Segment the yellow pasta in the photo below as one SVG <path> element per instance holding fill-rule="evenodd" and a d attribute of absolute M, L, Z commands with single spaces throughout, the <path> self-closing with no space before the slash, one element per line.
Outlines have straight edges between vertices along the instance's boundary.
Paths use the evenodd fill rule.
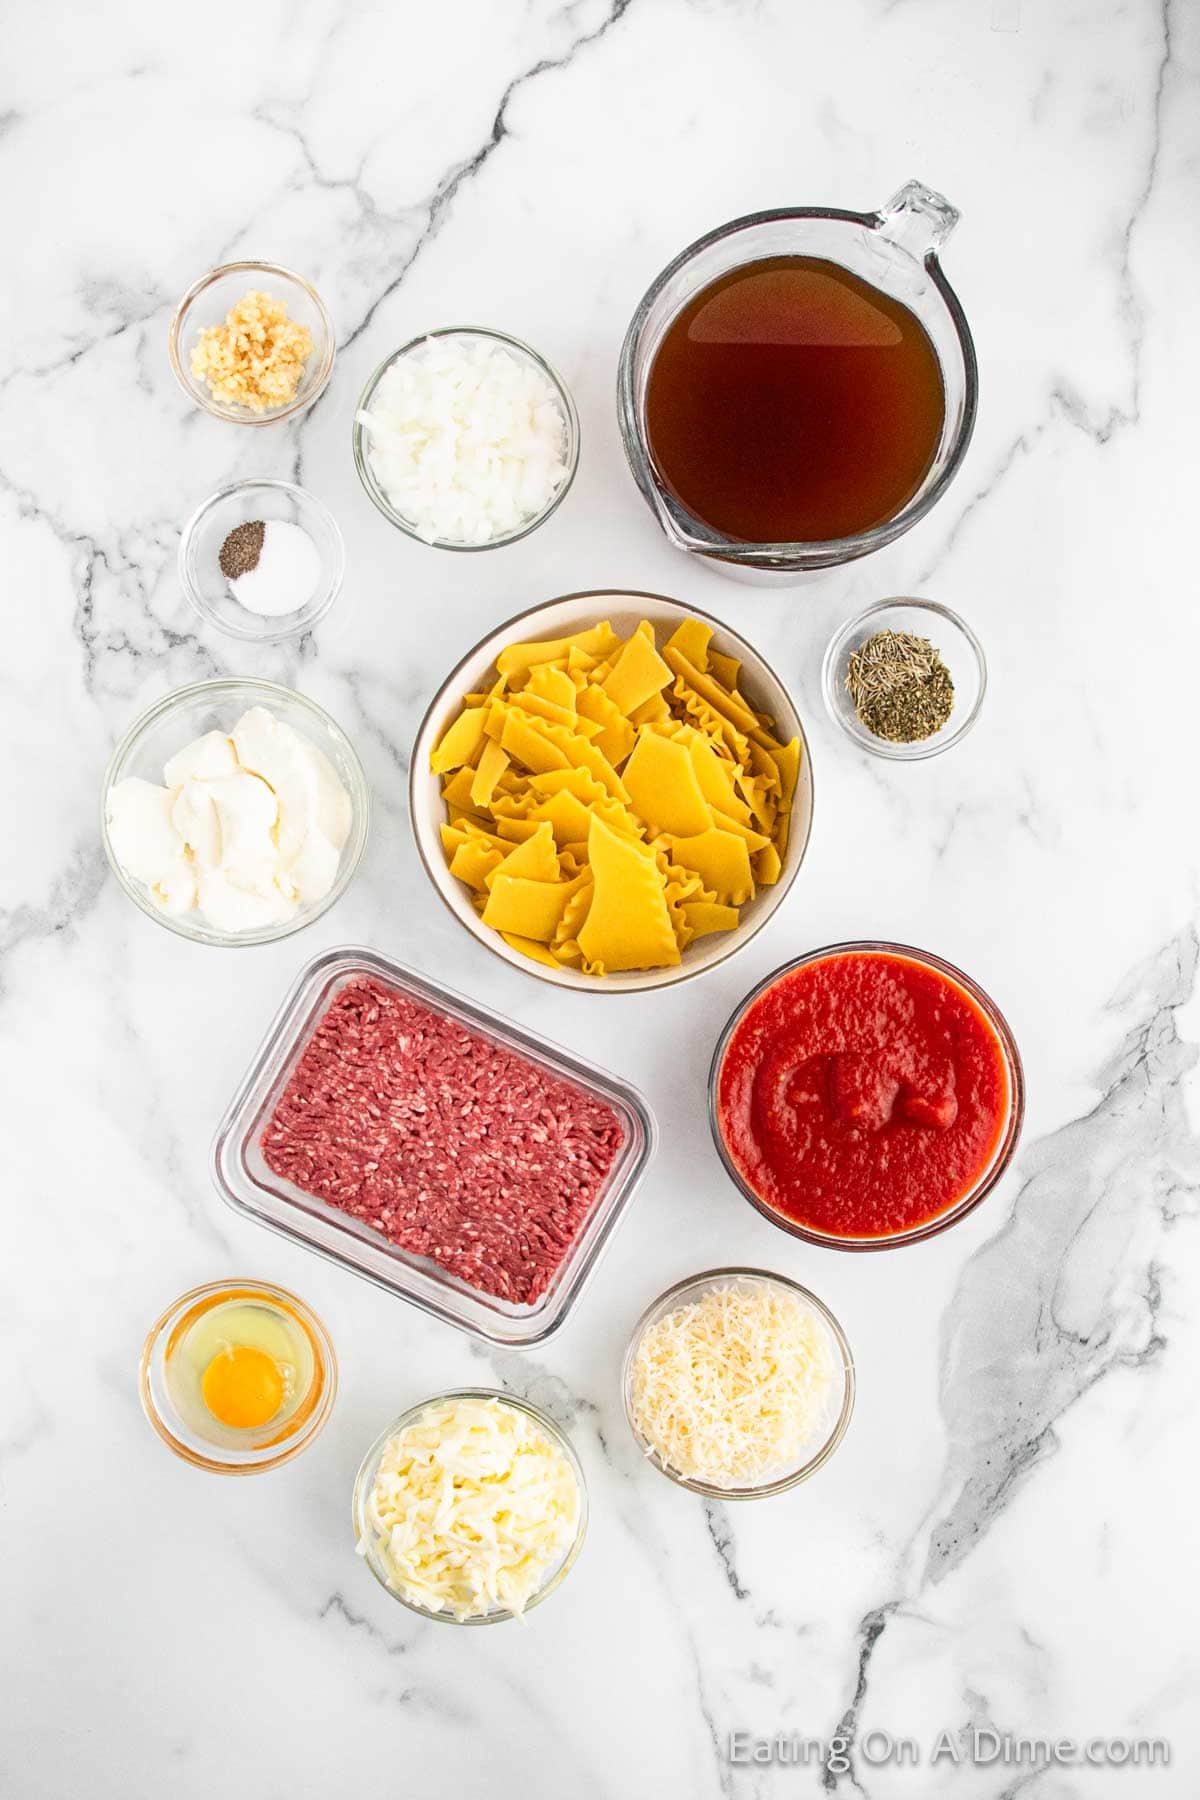
<path fill-rule="evenodd" d="M 708 935 L 737 929 L 740 907 L 782 876 L 800 756 L 799 740 L 784 745 L 773 734 L 775 722 L 741 695 L 739 662 L 711 648 L 712 627 L 689 618 L 660 646 L 648 620 L 623 639 L 606 619 L 564 638 L 511 644 L 497 657 L 495 682 L 468 696 L 431 754 L 431 769 L 440 779 L 448 818 L 440 833 L 451 873 L 469 889 L 472 905 L 511 949 L 546 967 L 575 969 L 597 978 L 627 970 L 675 967 L 690 944 Z"/>
<path fill-rule="evenodd" d="M 488 878 L 504 859 L 504 852 L 491 847 L 485 840 L 467 840 L 455 850 L 449 865 L 452 874 L 477 892 L 485 890 Z"/>
<path fill-rule="evenodd" d="M 558 857 L 551 826 L 547 823 L 539 823 L 532 834 L 509 851 L 497 869 L 497 874 L 512 877 L 522 877 L 538 881 L 553 882 L 559 879 Z"/>
<path fill-rule="evenodd" d="M 683 911 L 694 936 L 701 936 L 735 928 L 738 921 L 738 910 L 734 907 L 702 900 L 683 903 Z"/>
<path fill-rule="evenodd" d="M 482 920 L 497 929 L 547 944 L 553 936 L 571 893 L 572 884 L 565 882 L 547 882 L 497 873 L 493 876 Z"/>
<path fill-rule="evenodd" d="M 670 670 L 655 648 L 653 628 L 644 621 L 625 644 L 604 682 L 604 692 L 622 714 L 626 716 L 658 693 L 670 678 Z"/>
<path fill-rule="evenodd" d="M 481 745 L 487 720 L 487 712 L 485 706 L 466 707 L 443 737 L 431 760 L 434 774 L 444 774 L 473 761 Z"/>
<path fill-rule="evenodd" d="M 652 851 L 628 837 L 611 831 L 598 816 L 592 819 L 587 851 L 595 889 L 587 915 L 577 938 L 586 961 L 609 971 L 669 966 L 679 963 L 680 953 L 670 920 L 661 881 Z"/>
<path fill-rule="evenodd" d="M 497 784 L 509 765 L 509 759 L 502 746 L 493 739 L 486 737 L 470 787 L 470 799 L 472 807 L 478 811 L 483 811 L 491 805 Z"/>
<path fill-rule="evenodd" d="M 702 792 L 687 749 L 682 745 L 661 735 L 652 727 L 643 727 L 624 771 L 624 778 L 633 808 L 654 832 L 692 833 L 705 830 L 711 822 L 709 807 Z"/>
<path fill-rule="evenodd" d="M 754 884 L 746 842 L 732 833 L 712 827 L 697 835 L 669 838 L 672 856 L 681 866 L 695 871 L 720 902 L 736 907 L 754 896 Z"/>

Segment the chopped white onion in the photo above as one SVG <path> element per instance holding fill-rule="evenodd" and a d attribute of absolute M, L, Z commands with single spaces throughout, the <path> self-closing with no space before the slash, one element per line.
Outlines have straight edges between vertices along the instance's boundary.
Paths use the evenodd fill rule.
<path fill-rule="evenodd" d="M 369 440 L 369 462 L 386 498 L 422 540 L 481 545 L 511 534 L 545 511 L 566 479 L 567 424 L 555 388 L 539 370 L 499 344 L 479 337 L 431 337 L 391 365 L 377 384 L 369 409 L 357 414 Z"/>

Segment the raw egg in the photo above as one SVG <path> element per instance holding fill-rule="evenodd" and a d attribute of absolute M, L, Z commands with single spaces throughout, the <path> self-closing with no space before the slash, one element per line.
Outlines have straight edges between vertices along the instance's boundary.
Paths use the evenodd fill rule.
<path fill-rule="evenodd" d="M 164 1371 L 174 1405 L 189 1427 L 207 1440 L 232 1448 L 276 1441 L 306 1399 L 314 1380 L 315 1366 L 311 1339 L 299 1320 L 281 1305 L 234 1291 L 205 1305 L 188 1323 L 170 1349 Z"/>
<path fill-rule="evenodd" d="M 201 1380 L 201 1394 L 208 1409 L 222 1424 L 237 1428 L 257 1427 L 267 1423 L 279 1411 L 284 1395 L 284 1378 L 277 1363 L 263 1351 L 248 1345 L 230 1345 L 218 1353 L 207 1366 Z"/>

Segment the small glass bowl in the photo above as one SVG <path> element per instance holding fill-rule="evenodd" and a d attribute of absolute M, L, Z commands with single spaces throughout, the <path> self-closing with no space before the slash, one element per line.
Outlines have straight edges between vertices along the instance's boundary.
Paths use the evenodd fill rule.
<path fill-rule="evenodd" d="M 909 597 L 892 597 L 875 604 L 842 626 L 830 640 L 822 665 L 822 688 L 828 714 L 857 745 L 879 756 L 896 761 L 917 761 L 940 754 L 964 737 L 978 718 L 986 690 L 987 674 L 983 647 L 969 626 L 949 608 L 933 601 Z M 946 723 L 929 737 L 912 743 L 891 742 L 867 730 L 859 720 L 845 683 L 850 655 L 876 632 L 886 629 L 926 638 L 940 654 L 949 671 L 954 685 L 954 707 Z"/>
<path fill-rule="evenodd" d="M 249 1475 L 275 1468 L 295 1457 L 316 1439 L 330 1416 L 337 1390 L 337 1365 L 332 1343 L 322 1322 L 303 1301 L 287 1290 L 263 1282 L 226 1280 L 202 1285 L 184 1294 L 161 1315 L 146 1337 L 139 1364 L 139 1392 L 145 1414 L 160 1437 L 179 1458 L 207 1471 L 230 1475 Z M 281 1433 L 240 1450 L 204 1439 L 178 1414 L 166 1380 L 167 1361 L 185 1334 L 209 1308 L 230 1300 L 273 1303 L 287 1313 L 306 1335 L 313 1358 L 313 1374 L 308 1393 Z"/>
<path fill-rule="evenodd" d="M 352 1500 L 352 1515 L 356 1542 L 365 1564 L 391 1598 L 421 1617 L 437 1623 L 471 1626 L 489 1625 L 525 1616 L 559 1587 L 577 1560 L 586 1535 L 588 1516 L 587 1488 L 581 1463 L 567 1435 L 545 1411 L 509 1392 L 492 1388 L 462 1388 L 437 1394 L 406 1410 L 382 1431 L 365 1455 L 355 1478 Z M 528 1416 L 565 1455 L 576 1480 L 579 1498 L 579 1514 L 575 1538 L 520 1615 L 500 1606 L 480 1616 L 459 1620 L 448 1612 L 437 1612 L 407 1598 L 389 1583 L 387 1571 L 378 1553 L 376 1535 L 367 1518 L 367 1502 L 384 1451 L 390 1439 L 417 1421 L 429 1408 L 452 1401 L 497 1399 Z"/>
<path fill-rule="evenodd" d="M 227 263 L 201 276 L 181 298 L 169 327 L 168 350 L 171 367 L 180 386 L 195 404 L 214 417 L 233 423 L 255 426 L 268 425 L 286 419 L 310 406 L 325 388 L 333 370 L 336 345 L 331 317 L 316 290 L 302 277 L 278 264 L 248 260 Z M 240 406 L 230 406 L 215 400 L 206 382 L 191 375 L 190 360 L 193 346 L 201 328 L 223 324 L 228 313 L 248 291 L 263 290 L 286 305 L 290 319 L 307 327 L 315 346 L 303 369 L 296 391 L 289 403 L 259 413 Z"/>
<path fill-rule="evenodd" d="M 551 365 L 527 344 L 502 332 L 482 327 L 447 327 L 421 334 L 385 358 L 368 378 L 356 406 L 352 434 L 353 457 L 359 479 L 374 504 L 389 521 L 416 542 L 435 548 L 462 552 L 487 551 L 520 541 L 542 524 L 557 510 L 572 486 L 578 466 L 580 450 L 580 426 L 575 403 L 565 383 Z M 566 476 L 544 509 L 511 532 L 479 544 L 421 537 L 412 523 L 396 510 L 385 494 L 377 478 L 369 454 L 368 432 L 358 416 L 369 407 L 380 380 L 394 363 L 421 348 L 428 340 L 446 337 L 487 340 L 506 349 L 519 360 L 534 367 L 555 388 L 566 429 Z"/>
<path fill-rule="evenodd" d="M 241 481 L 212 494 L 193 514 L 182 529 L 178 557 L 178 574 L 185 594 L 202 619 L 235 638 L 257 642 L 278 642 L 311 630 L 328 612 L 342 585 L 346 556 L 341 532 L 329 508 L 304 489 L 284 481 L 264 478 Z M 321 572 L 315 592 L 303 606 L 286 614 L 267 617 L 256 614 L 240 603 L 219 566 L 219 553 L 227 535 L 241 524 L 256 521 L 286 521 L 302 528 L 313 541 L 321 560 Z"/>
<path fill-rule="evenodd" d="M 853 941 L 823 947 L 785 963 L 768 974 L 740 1001 L 718 1037 L 708 1076 L 708 1111 L 712 1138 L 727 1174 L 745 1198 L 769 1221 L 792 1236 L 823 1247 L 847 1251 L 881 1251 L 927 1240 L 957 1223 L 980 1204 L 1006 1172 L 1020 1137 L 1024 1116 L 1024 1073 L 1017 1046 L 1008 1022 L 988 994 L 963 971 L 934 954 L 905 945 L 881 941 Z M 1004 1126 L 989 1162 L 971 1186 L 941 1212 L 907 1230 L 880 1237 L 838 1236 L 801 1223 L 776 1208 L 750 1186 L 728 1151 L 720 1121 L 718 1095 L 721 1066 L 733 1034 L 750 1007 L 779 980 L 799 967 L 847 954 L 879 954 L 912 962 L 944 977 L 973 1001 L 992 1029 L 1004 1061 L 1009 1085 L 1008 1111 Z"/>
<path fill-rule="evenodd" d="M 711 1270 L 680 1281 L 660 1295 L 641 1316 L 633 1332 L 623 1360 L 621 1383 L 627 1422 L 647 1462 L 679 1486 L 709 1498 L 724 1500 L 749 1500 L 782 1493 L 808 1479 L 828 1461 L 845 1435 L 853 1409 L 856 1389 L 854 1365 L 848 1341 L 837 1319 L 817 1296 L 790 1278 L 757 1268 L 739 1266 Z M 760 1286 L 766 1283 L 798 1297 L 819 1316 L 828 1330 L 835 1360 L 843 1372 L 840 1394 L 835 1383 L 823 1418 L 794 1464 L 752 1486 L 723 1487 L 685 1476 L 665 1463 L 644 1436 L 637 1424 L 633 1401 L 633 1366 L 637 1348 L 645 1332 L 670 1311 L 697 1301 L 716 1288 Z"/>
<path fill-rule="evenodd" d="M 316 702 L 276 683 L 240 678 L 206 680 L 180 688 L 160 699 L 136 719 L 114 751 L 103 779 L 101 799 L 101 836 L 108 862 L 126 894 L 150 919 L 197 943 L 226 947 L 274 942 L 305 927 L 327 912 L 345 892 L 359 865 L 366 845 L 370 814 L 370 792 L 360 760 L 340 726 Z M 115 855 L 108 831 L 107 802 L 110 790 L 119 780 L 136 776 L 161 785 L 166 760 L 211 728 L 227 732 L 244 710 L 262 705 L 325 753 L 350 797 L 352 821 L 335 882 L 325 897 L 275 924 L 239 933 L 225 932 L 204 921 L 199 913 L 169 914 L 153 903 L 145 884 L 126 873 Z"/>

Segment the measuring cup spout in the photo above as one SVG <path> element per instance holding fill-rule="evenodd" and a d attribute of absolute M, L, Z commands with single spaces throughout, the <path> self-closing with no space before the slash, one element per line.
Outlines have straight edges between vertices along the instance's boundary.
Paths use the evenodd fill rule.
<path fill-rule="evenodd" d="M 893 195 L 876 216 L 880 235 L 922 263 L 937 255 L 958 222 L 960 214 L 941 194 L 911 179 Z"/>
<path fill-rule="evenodd" d="M 643 490 L 651 505 L 665 536 L 678 548 L 687 551 L 703 547 L 682 527 L 674 514 L 670 503 L 654 482 L 650 482 Z"/>

